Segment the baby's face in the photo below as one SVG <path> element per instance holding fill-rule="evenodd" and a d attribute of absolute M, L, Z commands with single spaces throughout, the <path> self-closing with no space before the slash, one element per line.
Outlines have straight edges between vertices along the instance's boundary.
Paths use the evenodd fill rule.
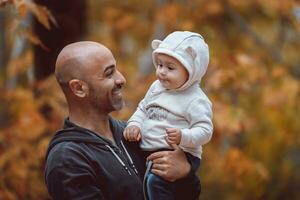
<path fill-rule="evenodd" d="M 157 64 L 156 75 L 158 79 L 164 88 L 169 89 L 176 89 L 181 87 L 188 79 L 188 73 L 184 66 L 176 59 L 172 57 L 165 54 L 157 54 L 156 58 Z"/>

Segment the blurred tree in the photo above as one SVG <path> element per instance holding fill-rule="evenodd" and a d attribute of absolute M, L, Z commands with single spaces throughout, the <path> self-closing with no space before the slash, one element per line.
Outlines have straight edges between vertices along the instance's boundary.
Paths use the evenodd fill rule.
<path fill-rule="evenodd" d="M 80 40 L 82 40 L 86 31 L 86 0 L 66 0 L 62 1 L 58 0 L 35 0 L 36 3 L 47 7 L 53 15 L 54 19 L 55 17 L 56 24 L 51 23 L 50 27 L 46 27 L 39 22 L 37 18 L 34 19 L 34 33 L 39 37 L 41 41 L 46 47 L 46 48 L 36 45 L 34 47 L 34 67 L 35 79 L 38 81 L 42 80 L 46 78 L 54 72 L 55 61 L 58 54 L 63 47 L 70 43 Z"/>
<path fill-rule="evenodd" d="M 127 0 L 90 0 L 85 3 L 89 10 L 86 22 L 88 30 L 87 39 L 102 42 L 112 50 L 118 62 L 118 67 L 128 80 L 124 93 L 128 106 L 121 111 L 113 114 L 122 119 L 127 119 L 132 113 L 155 77 L 152 69 L 150 44 L 153 38 L 161 39 L 174 30 L 189 30 L 201 33 L 209 45 L 211 58 L 207 73 L 200 85 L 212 100 L 214 111 L 214 133 L 212 141 L 205 146 L 200 173 L 203 186 L 201 200 L 221 199 L 226 200 L 298 200 L 300 183 L 300 125 L 299 121 L 300 111 L 300 59 L 299 55 L 300 43 L 300 20 L 299 1 L 295 0 L 277 1 L 279 0 L 250 1 L 230 0 L 155 0 Z M 46 78 L 53 68 L 53 58 L 48 58 L 48 53 L 58 53 L 61 38 L 76 40 L 77 36 L 73 35 L 69 36 L 68 30 L 82 30 L 77 23 L 77 14 L 70 14 L 74 19 L 64 19 L 64 13 L 74 13 L 71 8 L 74 1 L 67 3 L 55 1 L 37 1 L 49 8 L 33 6 L 31 0 L 0 0 L 15 5 L 17 12 L 11 16 L 19 23 L 11 23 L 11 19 L 7 17 L 5 31 L 9 30 L 7 26 L 13 24 L 12 32 L 6 32 L 6 36 L 19 36 L 41 46 L 34 51 L 44 50 L 41 56 L 45 56 L 46 64 L 36 64 L 36 72 L 42 81 L 37 84 L 38 99 L 29 84 L 18 78 L 16 90 L 10 91 L 1 88 L 0 105 L 0 172 L 0 199 L 48 199 L 43 182 L 43 157 L 48 143 L 53 134 L 60 126 L 66 110 L 65 100 L 57 85 L 53 76 Z M 15 45 L 20 42 L 12 37 L 5 41 L 9 59 L 7 67 L 10 76 L 26 73 L 33 65 L 33 50 L 28 45 L 18 57 L 11 57 Z M 25 32 L 20 21 L 25 19 L 29 11 L 45 28 L 38 31 L 40 39 L 27 28 Z M 29 156 L 38 151 L 38 158 Z M 50 9 L 57 21 L 52 20 Z M 16 48 L 19 52 L 22 48 Z"/>

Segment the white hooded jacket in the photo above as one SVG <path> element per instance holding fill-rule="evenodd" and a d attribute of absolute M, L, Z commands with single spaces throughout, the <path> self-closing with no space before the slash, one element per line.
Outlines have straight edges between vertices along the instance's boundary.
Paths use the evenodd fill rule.
<path fill-rule="evenodd" d="M 197 157 L 201 158 L 202 150 L 202 146 L 211 139 L 213 129 L 212 120 L 212 105 L 210 101 L 198 85 L 206 71 L 209 60 L 208 47 L 202 36 L 196 33 L 185 31 L 176 31 L 166 37 L 163 41 L 155 40 L 152 42 L 153 52 L 153 61 L 156 68 L 157 64 L 155 58 L 157 53 L 161 53 L 166 54 L 175 58 L 182 63 L 189 73 L 189 77 L 185 84 L 178 89 L 168 90 L 163 87 L 158 80 L 152 84 L 144 98 L 140 103 L 136 111 L 128 122 L 128 126 L 134 125 L 140 127 L 142 136 L 141 148 L 146 151 L 153 151 L 167 148 L 172 149 L 165 141 L 166 133 L 166 128 L 177 128 L 181 129 L 182 135 L 181 141 L 179 145 L 183 150 Z"/>

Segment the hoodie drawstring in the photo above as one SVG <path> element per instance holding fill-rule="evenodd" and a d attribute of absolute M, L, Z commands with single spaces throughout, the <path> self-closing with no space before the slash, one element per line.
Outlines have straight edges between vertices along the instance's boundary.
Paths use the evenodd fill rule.
<path fill-rule="evenodd" d="M 122 141 L 121 140 L 121 145 L 127 156 L 130 162 L 131 166 L 134 170 L 137 175 L 138 173 L 138 172 L 134 164 L 132 159 L 124 145 Z"/>
<path fill-rule="evenodd" d="M 132 175 L 129 169 L 121 159 L 116 153 L 109 145 L 105 145 L 112 153 L 116 158 L 119 162 L 125 169 L 129 174 L 130 175 Z"/>

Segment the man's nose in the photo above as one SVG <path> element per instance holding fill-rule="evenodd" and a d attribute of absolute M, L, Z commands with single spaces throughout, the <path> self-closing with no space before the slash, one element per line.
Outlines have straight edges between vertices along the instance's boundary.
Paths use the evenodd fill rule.
<path fill-rule="evenodd" d="M 123 85 L 126 83 L 126 79 L 125 78 L 121 73 L 122 72 L 117 71 L 117 74 L 115 82 L 116 80 L 116 84 Z"/>

